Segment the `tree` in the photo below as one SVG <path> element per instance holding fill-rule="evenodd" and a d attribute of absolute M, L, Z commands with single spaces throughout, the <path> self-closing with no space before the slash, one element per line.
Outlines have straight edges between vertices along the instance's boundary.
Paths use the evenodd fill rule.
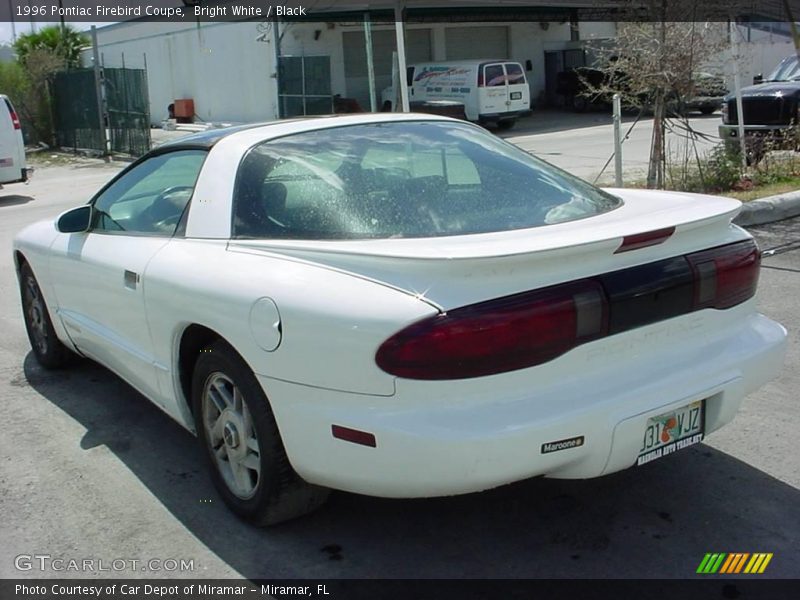
<path fill-rule="evenodd" d="M 69 26 L 54 25 L 45 27 L 36 32 L 19 35 L 13 46 L 18 62 L 3 69 L 2 79 L 5 83 L 3 88 L 12 98 L 26 127 L 25 131 L 31 142 L 39 141 L 54 142 L 54 136 L 49 91 L 53 76 L 59 71 L 80 66 L 80 51 L 91 43 L 89 37 Z"/>
<path fill-rule="evenodd" d="M 605 96 L 619 92 L 625 105 L 653 109 L 653 131 L 647 180 L 648 187 L 663 188 L 665 167 L 665 125 L 670 104 L 680 105 L 681 100 L 691 97 L 697 72 L 726 46 L 725 23 L 716 23 L 686 21 L 692 16 L 691 6 L 681 1 L 667 4 L 666 0 L 635 0 L 631 5 L 631 11 L 618 25 L 616 38 L 594 49 L 599 61 L 598 67 L 605 75 L 599 84 L 584 83 L 590 93 Z M 646 22 L 638 21 L 631 15 L 652 19 Z M 714 4 L 718 0 L 707 0 L 706 4 Z M 704 15 L 709 14 L 709 7 L 705 6 Z"/>
<path fill-rule="evenodd" d="M 20 63 L 24 65 L 33 51 L 40 50 L 45 50 L 50 52 L 61 60 L 63 65 L 69 68 L 80 66 L 80 51 L 91 44 L 90 38 L 85 34 L 69 26 L 52 25 L 44 27 L 37 31 L 20 35 L 14 43 L 13 47 Z"/>

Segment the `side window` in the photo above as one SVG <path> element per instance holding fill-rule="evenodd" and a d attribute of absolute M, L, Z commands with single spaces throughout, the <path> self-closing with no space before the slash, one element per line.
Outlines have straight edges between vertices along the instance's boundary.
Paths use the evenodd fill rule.
<path fill-rule="evenodd" d="M 485 67 L 485 85 L 488 87 L 505 86 L 505 75 L 502 64 L 497 64 L 495 65 L 490 65 Z"/>
<path fill-rule="evenodd" d="M 511 84 L 525 84 L 525 76 L 523 71 L 520 65 L 515 63 L 506 63 L 505 68 L 506 68 L 508 83 Z"/>
<path fill-rule="evenodd" d="M 194 186 L 207 153 L 201 150 L 183 150 L 158 155 L 146 160 L 124 174 L 94 199 L 94 221 L 91 230 L 105 232 L 120 232 L 166 236 L 172 236 L 192 195 Z"/>

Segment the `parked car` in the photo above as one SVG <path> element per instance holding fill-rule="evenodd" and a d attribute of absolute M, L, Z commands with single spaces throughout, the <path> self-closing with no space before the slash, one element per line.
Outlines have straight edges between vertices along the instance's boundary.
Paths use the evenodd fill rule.
<path fill-rule="evenodd" d="M 592 93 L 592 88 L 600 88 L 608 82 L 608 76 L 604 71 L 589 67 L 576 67 L 556 73 L 556 94 L 563 96 L 564 107 L 571 108 L 577 112 L 582 112 L 591 106 L 610 106 L 612 99 L 608 94 Z"/>
<path fill-rule="evenodd" d="M 679 100 L 678 107 L 679 111 L 683 113 L 691 111 L 698 111 L 702 114 L 709 115 L 722 108 L 724 97 L 728 94 L 728 90 L 723 78 L 721 76 L 706 72 L 699 72 L 694 75 L 693 81 L 694 83 L 692 92 L 687 99 Z"/>
<path fill-rule="evenodd" d="M 0 107 L 0 187 L 4 184 L 24 182 L 28 180 L 33 171 L 27 167 L 21 124 L 17 114 L 9 98 L 5 95 L 0 94 Z"/>
<path fill-rule="evenodd" d="M 741 208 L 737 200 L 672 192 L 596 188 L 469 123 L 431 115 L 367 114 L 287 121 L 210 131 L 159 146 L 123 171 L 86 204 L 26 228 L 14 238 L 13 257 L 19 278 L 24 318 L 34 357 L 46 369 L 66 367 L 77 353 L 99 362 L 120 376 L 198 437 L 218 492 L 235 513 L 262 525 L 304 514 L 323 503 L 330 488 L 383 497 L 431 497 L 473 492 L 536 476 L 585 479 L 648 463 L 699 441 L 732 420 L 745 397 L 778 373 L 785 351 L 785 329 L 755 310 L 760 255 L 752 236 L 730 222 Z"/>
<path fill-rule="evenodd" d="M 592 92 L 593 89 L 603 88 L 624 91 L 628 89 L 627 78 L 624 73 L 618 71 L 613 73 L 590 67 L 576 67 L 558 73 L 556 79 L 556 94 L 563 96 L 563 105 L 580 113 L 592 106 L 611 106 L 613 93 L 608 92 Z M 684 114 L 691 111 L 698 111 L 704 114 L 710 114 L 722 107 L 722 100 L 727 91 L 723 79 L 719 76 L 704 72 L 699 72 L 694 75 L 692 92 L 687 96 L 672 92 L 668 95 L 667 107 L 671 114 Z M 651 108 L 653 97 L 649 94 L 639 94 L 636 101 L 637 106 Z"/>
<path fill-rule="evenodd" d="M 758 78 L 758 83 L 741 89 L 745 142 L 748 161 L 752 163 L 757 162 L 770 147 L 777 149 L 798 149 L 798 116 L 800 109 L 800 61 L 795 53 L 783 60 L 766 79 Z M 735 94 L 728 94 L 724 99 L 722 123 L 719 127 L 719 135 L 732 150 L 736 150 L 740 147 L 739 136 L 739 120 Z"/>
<path fill-rule="evenodd" d="M 502 128 L 512 128 L 519 116 L 530 111 L 530 91 L 524 69 L 518 62 L 482 59 L 478 60 L 450 61 L 415 64 L 407 67 L 407 81 L 410 103 L 426 103 L 434 108 L 423 112 L 434 112 L 436 101 L 456 102 L 463 105 L 463 111 L 468 120 L 485 124 L 495 124 Z M 395 102 L 395 89 L 392 85 L 382 91 L 382 101 L 385 110 L 391 110 Z"/>

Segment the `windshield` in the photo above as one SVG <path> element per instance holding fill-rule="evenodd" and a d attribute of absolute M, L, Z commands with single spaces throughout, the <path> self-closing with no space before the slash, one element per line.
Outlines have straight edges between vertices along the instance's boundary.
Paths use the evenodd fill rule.
<path fill-rule="evenodd" d="M 800 78 L 800 64 L 796 55 L 785 58 L 770 75 L 766 81 L 788 81 Z"/>
<path fill-rule="evenodd" d="M 621 200 L 524 152 L 477 127 L 465 123 L 425 122 L 395 122 L 341 127 L 302 133 L 264 142 L 250 150 L 241 163 L 235 187 L 233 237 L 307 239 L 361 239 L 448 236 L 520 229 L 581 219 L 609 211 L 621 204 Z"/>

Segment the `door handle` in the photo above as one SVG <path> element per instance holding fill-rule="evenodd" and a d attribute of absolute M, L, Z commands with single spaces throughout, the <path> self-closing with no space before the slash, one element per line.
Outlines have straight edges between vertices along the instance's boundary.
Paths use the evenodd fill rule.
<path fill-rule="evenodd" d="M 124 283 L 125 287 L 135 290 L 140 279 L 139 274 L 129 270 L 124 270 Z"/>

